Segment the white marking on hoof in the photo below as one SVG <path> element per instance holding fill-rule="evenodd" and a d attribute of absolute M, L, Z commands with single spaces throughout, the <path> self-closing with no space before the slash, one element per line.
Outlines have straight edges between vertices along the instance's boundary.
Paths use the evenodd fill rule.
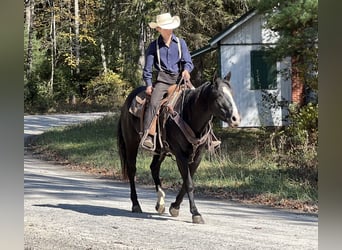
<path fill-rule="evenodd" d="M 163 214 L 165 211 L 165 205 L 161 205 L 157 203 L 155 207 L 156 211 L 160 214 Z"/>
<path fill-rule="evenodd" d="M 162 187 L 158 186 L 157 196 L 158 196 L 156 207 L 155 207 L 158 213 L 161 214 L 165 212 L 165 192 L 160 188 Z"/>

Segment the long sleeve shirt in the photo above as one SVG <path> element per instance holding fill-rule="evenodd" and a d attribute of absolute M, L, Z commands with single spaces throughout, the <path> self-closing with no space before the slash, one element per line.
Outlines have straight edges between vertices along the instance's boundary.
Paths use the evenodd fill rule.
<path fill-rule="evenodd" d="M 178 42 L 176 36 L 172 34 L 171 42 L 169 47 L 165 44 L 162 37 L 160 36 L 149 45 L 146 52 L 145 65 L 143 71 L 143 79 L 147 87 L 148 86 L 152 86 L 152 78 L 153 66 L 156 71 L 164 71 L 170 73 L 180 73 L 181 70 L 186 70 L 190 73 L 194 67 L 187 45 L 184 39 L 179 38 L 182 53 L 181 54 L 181 59 L 179 59 L 179 51 Z M 157 54 L 157 41 L 159 46 L 160 60 L 160 69 Z M 182 69 L 179 68 L 182 67 Z"/>

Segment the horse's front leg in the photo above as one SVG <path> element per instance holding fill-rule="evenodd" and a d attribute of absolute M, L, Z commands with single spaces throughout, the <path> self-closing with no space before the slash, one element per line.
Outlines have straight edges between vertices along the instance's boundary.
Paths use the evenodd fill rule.
<path fill-rule="evenodd" d="M 179 212 L 180 205 L 186 192 L 188 195 L 190 207 L 190 211 L 192 214 L 193 223 L 200 223 L 200 224 L 204 223 L 204 221 L 195 204 L 194 197 L 194 186 L 192 178 L 199 164 L 199 161 L 194 161 L 196 162 L 189 165 L 186 163 L 189 161 L 184 161 L 177 160 L 178 167 L 181 173 L 183 180 L 183 184 L 181 189 L 176 198 L 176 202 L 172 203 L 169 209 L 170 214 L 175 217 L 178 216 Z"/>
<path fill-rule="evenodd" d="M 194 197 L 194 184 L 189 170 L 188 173 L 188 177 L 186 181 L 186 185 L 187 191 L 188 196 L 190 205 L 190 212 L 192 213 L 192 217 L 193 223 L 199 224 L 203 224 L 204 222 L 204 221 L 195 204 Z"/>
<path fill-rule="evenodd" d="M 159 173 L 160 173 L 160 168 L 161 164 L 165 158 L 165 155 L 163 154 L 161 155 L 154 155 L 152 162 L 150 166 L 152 176 L 155 184 L 157 195 L 157 202 L 155 207 L 156 211 L 160 214 L 163 214 L 165 211 L 165 193 L 162 189 L 161 184 Z"/>
<path fill-rule="evenodd" d="M 182 187 L 177 196 L 175 202 L 171 203 L 171 204 L 169 208 L 169 212 L 172 217 L 177 217 L 179 214 L 180 204 L 182 203 L 184 196 L 186 193 L 186 187 L 185 182 L 183 182 Z"/>

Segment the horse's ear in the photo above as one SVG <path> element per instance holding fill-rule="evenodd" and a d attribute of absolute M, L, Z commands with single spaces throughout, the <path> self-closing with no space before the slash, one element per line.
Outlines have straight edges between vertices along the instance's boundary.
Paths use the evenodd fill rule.
<path fill-rule="evenodd" d="M 217 70 L 215 70 L 212 80 L 212 82 L 215 82 L 217 77 Z"/>
<path fill-rule="evenodd" d="M 225 77 L 224 79 L 228 81 L 230 81 L 231 75 L 231 71 L 229 71 L 229 72 Z"/>

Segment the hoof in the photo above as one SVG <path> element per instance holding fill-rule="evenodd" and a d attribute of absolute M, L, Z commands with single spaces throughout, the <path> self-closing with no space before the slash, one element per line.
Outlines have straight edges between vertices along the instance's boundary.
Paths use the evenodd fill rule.
<path fill-rule="evenodd" d="M 140 205 L 134 205 L 132 208 L 132 212 L 135 213 L 142 213 L 142 211 Z"/>
<path fill-rule="evenodd" d="M 201 215 L 196 215 L 192 216 L 192 219 L 193 223 L 198 224 L 204 224 L 204 221 Z"/>
<path fill-rule="evenodd" d="M 156 211 L 160 214 L 163 214 L 165 211 L 165 206 L 163 203 L 162 205 L 158 203 L 157 203 L 155 207 Z"/>
<path fill-rule="evenodd" d="M 172 217 L 175 217 L 179 216 L 179 209 L 174 208 L 171 206 L 170 205 L 169 212 Z"/>

